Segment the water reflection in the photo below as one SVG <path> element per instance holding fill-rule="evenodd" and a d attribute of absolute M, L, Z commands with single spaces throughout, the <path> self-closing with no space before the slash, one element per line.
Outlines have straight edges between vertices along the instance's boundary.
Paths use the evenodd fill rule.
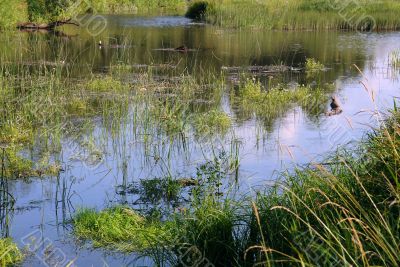
<path fill-rule="evenodd" d="M 108 264 L 118 266 L 131 261 L 136 255 L 111 254 L 100 250 L 92 251 L 72 238 L 68 222 L 75 211 L 81 207 L 91 207 L 99 209 L 116 204 L 136 203 L 138 208 L 150 210 L 168 203 L 171 211 L 182 205 L 183 198 L 173 198 L 175 190 L 166 195 L 165 186 L 174 187 L 157 178 L 169 177 L 176 179 L 196 176 L 196 167 L 207 161 L 219 151 L 226 151 L 236 164 L 228 176 L 233 176 L 223 186 L 234 184 L 235 177 L 243 193 L 276 179 L 276 170 L 280 171 L 297 163 L 301 164 L 320 159 L 321 154 L 334 150 L 338 145 L 358 140 L 369 127 L 364 124 L 373 124 L 370 114 L 358 111 L 376 108 L 383 110 L 391 106 L 393 97 L 398 95 L 398 72 L 387 64 L 387 55 L 398 46 L 400 36 L 396 33 L 364 35 L 333 32 L 259 32 L 224 30 L 202 25 L 191 25 L 185 18 L 139 18 L 111 16 L 108 29 L 95 39 L 82 29 L 65 27 L 61 29 L 64 34 L 36 33 L 5 33 L 0 36 L 0 62 L 8 67 L 8 71 L 18 73 L 23 65 L 29 73 L 43 73 L 54 71 L 71 80 L 71 87 L 75 86 L 84 78 L 94 75 L 115 75 L 119 69 L 128 70 L 120 79 L 136 85 L 144 73 L 151 76 L 157 82 L 163 81 L 172 87 L 182 75 L 193 74 L 207 90 L 197 92 L 189 101 L 183 101 L 180 93 L 167 90 L 153 99 L 151 103 L 166 112 L 171 101 L 181 102 L 183 107 L 178 113 L 190 123 L 194 115 L 204 116 L 210 109 L 219 108 L 232 117 L 232 128 L 223 135 L 212 132 L 205 139 L 196 134 L 196 128 L 183 132 L 178 128 L 174 128 L 165 121 L 156 125 L 151 123 L 152 112 L 144 113 L 140 103 L 129 103 L 127 96 L 114 103 L 102 96 L 88 102 L 88 108 L 97 112 L 85 115 L 91 126 L 81 126 L 86 122 L 79 110 L 71 106 L 71 129 L 86 129 L 78 133 L 67 133 L 56 156 L 66 169 L 57 177 L 28 180 L 1 180 L 1 228 L 3 236 L 11 235 L 17 242 L 37 228 L 66 253 L 70 259 L 78 258 L 76 264 L 84 266 Z M 274 118 L 267 118 L 244 109 L 234 100 L 238 95 L 235 79 L 243 78 L 258 78 L 266 87 L 287 84 L 294 87 L 304 84 L 331 85 L 327 93 L 336 92 L 343 105 L 344 113 L 340 116 L 328 118 L 322 115 L 328 107 L 329 99 L 318 99 L 317 104 L 291 106 Z M 295 69 L 303 68 L 306 58 L 316 58 L 330 69 L 315 76 L 308 76 L 302 71 L 288 71 L 262 75 L 245 70 L 252 66 L 287 66 Z M 363 78 L 353 66 L 354 63 L 362 70 L 376 96 L 374 104 L 359 82 Z M 215 86 L 207 83 L 206 75 L 221 77 L 221 88 L 214 90 Z M 178 53 L 168 50 L 183 45 L 196 51 L 188 53 Z M 40 266 L 40 259 L 32 258 L 24 266 Z M 232 73 L 225 69 L 239 66 L 239 71 Z M 117 106 L 120 114 L 106 113 Z M 13 213 L 11 204 L 14 198 L 17 212 Z M 16 91 L 15 98 L 29 92 Z M 93 142 L 100 151 L 92 151 Z M 99 40 L 105 45 L 99 49 Z"/>
<path fill-rule="evenodd" d="M 0 186 L 0 237 L 10 237 L 10 223 L 12 223 L 13 214 L 14 210 L 15 199 L 10 192 L 12 192 L 9 187 L 8 180 L 5 174 L 5 161 L 7 160 L 6 155 L 5 148 L 1 147 L 1 163 Z"/>

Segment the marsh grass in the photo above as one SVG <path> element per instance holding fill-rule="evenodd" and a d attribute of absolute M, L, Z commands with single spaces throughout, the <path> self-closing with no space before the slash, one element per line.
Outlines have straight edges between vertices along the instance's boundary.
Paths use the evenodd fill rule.
<path fill-rule="evenodd" d="M 188 9 L 187 16 L 194 18 L 204 18 L 207 22 L 224 27 L 242 28 L 246 27 L 267 29 L 288 30 L 393 30 L 399 29 L 400 23 L 395 14 L 399 11 L 400 7 L 399 2 L 392 0 L 380 1 L 378 4 L 372 1 L 361 1 L 349 3 L 335 2 L 327 0 L 319 0 L 315 1 L 305 0 L 294 0 L 286 1 L 284 5 L 279 0 L 267 1 L 234 1 L 230 0 L 220 1 L 211 0 L 207 1 L 196 1 L 191 4 Z M 362 20 L 367 15 L 372 16 L 377 24 L 375 26 L 372 21 Z M 343 18 L 343 14 L 348 17 Z"/>
<path fill-rule="evenodd" d="M 306 61 L 305 66 L 306 72 L 316 72 L 323 71 L 325 68 L 324 64 L 323 64 L 315 59 L 313 58 L 307 58 Z"/>
<path fill-rule="evenodd" d="M 18 248 L 15 243 L 13 243 L 11 239 L 7 238 L 4 238 L 0 239 L 0 266 L 5 267 L 10 266 L 14 266 L 20 263 L 23 259 L 23 255 Z"/>
<path fill-rule="evenodd" d="M 326 88 L 312 88 L 305 85 L 301 85 L 296 88 L 291 89 L 277 85 L 271 88 L 267 89 L 258 81 L 254 79 L 248 79 L 231 92 L 231 101 L 240 108 L 241 113 L 243 113 L 245 117 L 250 118 L 255 116 L 258 120 L 262 121 L 267 130 L 272 128 L 276 119 L 283 116 L 290 110 L 298 106 L 302 107 L 304 111 L 312 115 L 317 115 L 323 113 L 323 104 L 326 92 L 330 91 L 329 86 Z"/>
<path fill-rule="evenodd" d="M 206 78 L 195 78 L 185 73 L 161 79 L 149 70 L 137 71 L 129 81 L 126 77 L 133 69 L 119 66 L 112 67 L 107 75 L 92 74 L 80 79 L 70 79 L 67 67 L 63 64 L 52 65 L 48 68 L 49 62 L 27 65 L 15 63 L 1 65 L 0 79 L 1 105 L 3 113 L 0 119 L 0 141 L 7 151 L 8 159 L 4 160 L 7 176 L 23 177 L 40 176 L 39 174 L 54 173 L 55 165 L 44 166 L 40 164 L 41 170 L 36 169 L 36 159 L 27 159 L 25 151 L 42 144 L 50 151 L 60 152 L 64 138 L 72 139 L 84 151 L 95 151 L 87 148 L 85 140 L 90 140 L 93 132 L 88 126 L 94 121 L 100 122 L 103 129 L 113 138 L 117 137 L 128 123 L 134 123 L 138 135 L 148 147 L 154 139 L 148 136 L 162 138 L 169 137 L 171 144 L 177 140 L 185 142 L 188 135 L 194 131 L 200 136 L 225 133 L 230 126 L 230 118 L 220 110 L 220 101 L 222 94 L 221 80 L 212 75 Z M 108 134 L 104 134 L 103 138 L 108 138 Z"/>
<path fill-rule="evenodd" d="M 179 265 L 182 255 L 196 255 L 197 258 L 187 258 L 194 263 L 200 259 L 212 263 L 216 266 L 251 266 L 255 265 L 272 266 L 300 265 L 305 266 L 347 265 L 362 266 L 397 266 L 400 261 L 398 253 L 400 200 L 399 187 L 399 114 L 396 110 L 385 122 L 383 127 L 372 132 L 361 142 L 356 150 L 343 150 L 328 158 L 330 165 L 314 164 L 297 169 L 291 174 L 285 174 L 283 183 L 258 191 L 255 199 L 247 197 L 234 199 L 218 196 L 218 182 L 223 171 L 218 160 L 199 168 L 199 177 L 207 182 L 203 184 L 201 193 L 194 191 L 191 206 L 182 212 L 173 214 L 164 222 L 149 222 L 131 210 L 127 211 L 120 207 L 99 212 L 83 211 L 77 214 L 74 221 L 75 233 L 80 237 L 92 240 L 98 245 L 126 251 L 138 250 L 138 246 L 158 254 L 157 258 L 167 261 L 173 265 Z M 174 239 L 153 240 L 155 236 L 169 237 L 172 232 Z"/>
<path fill-rule="evenodd" d="M 212 110 L 200 115 L 195 116 L 194 121 L 194 127 L 196 131 L 199 135 L 203 134 L 208 133 L 208 134 L 217 132 L 226 133 L 232 124 L 232 121 L 228 114 L 222 111 L 216 110 Z"/>
<path fill-rule="evenodd" d="M 313 164 L 309 167 L 297 170 L 294 175 L 288 176 L 282 185 L 265 194 L 260 193 L 257 199 L 254 214 L 260 218 L 259 223 L 262 235 L 258 235 L 258 245 L 251 248 L 248 252 L 261 252 L 263 260 L 274 265 L 279 265 L 281 261 L 309 265 L 325 265 L 329 264 L 363 266 L 397 266 L 400 261 L 398 254 L 399 234 L 399 169 L 398 165 L 399 115 L 396 110 L 381 128 L 369 134 L 356 151 L 343 151 L 329 159 L 333 164 L 328 167 L 320 164 Z"/>
<path fill-rule="evenodd" d="M 173 239 L 172 233 L 169 232 L 168 223 L 164 224 L 148 221 L 142 216 L 135 211 L 127 207 L 115 207 L 99 212 L 94 210 L 86 209 L 79 211 L 77 216 L 74 219 L 74 232 L 80 239 L 92 239 L 94 247 L 106 247 L 116 249 L 122 251 L 143 251 L 153 246 L 160 245 L 164 240 Z"/>
<path fill-rule="evenodd" d="M 128 0 L 119 1 L 115 0 L 110 1 L 100 0 L 90 0 L 91 7 L 99 12 L 106 13 L 120 13 L 133 12 L 139 14 L 182 14 L 186 8 L 186 2 L 183 0 Z M 87 7 L 84 3 L 82 6 Z M 86 12 L 91 10 L 85 10 Z"/>
<path fill-rule="evenodd" d="M 398 69 L 400 65 L 400 50 L 396 50 L 392 51 L 389 55 L 389 63 L 393 68 Z"/>

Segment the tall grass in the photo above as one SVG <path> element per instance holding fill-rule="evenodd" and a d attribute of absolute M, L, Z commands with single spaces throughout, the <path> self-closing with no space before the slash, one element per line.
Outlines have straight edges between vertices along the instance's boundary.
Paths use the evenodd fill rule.
<path fill-rule="evenodd" d="M 398 253 L 400 237 L 399 204 L 399 145 L 400 137 L 398 132 L 400 119 L 397 110 L 382 128 L 371 133 L 356 151 L 344 152 L 334 156 L 329 161 L 334 163 L 328 168 L 319 164 L 297 170 L 295 174 L 287 177 L 286 182 L 267 194 L 260 194 L 256 202 L 255 215 L 259 216 L 261 233 L 258 237 L 258 245 L 249 249 L 249 255 L 257 248 L 262 254 L 262 259 L 275 265 L 283 261 L 288 261 L 294 264 L 311 265 L 397 266 L 400 262 Z"/>
<path fill-rule="evenodd" d="M 206 1 L 194 1 L 188 9 L 187 16 L 197 19 L 204 19 L 210 23 L 225 27 L 231 27 L 238 28 L 247 27 L 267 29 L 292 30 L 371 30 L 375 26 L 375 30 L 395 30 L 399 28 L 400 23 L 396 15 L 400 9 L 400 5 L 398 1 L 391 0 L 379 1 L 379 4 L 372 1 L 343 2 L 339 1 L 319 0 L 293 0 L 285 1 L 285 4 L 278 0 L 268 1 L 251 1 L 253 0 L 239 1 L 225 0 L 223 1 L 210 0 Z M 365 16 L 370 16 L 375 20 L 376 25 L 371 21 Z"/>

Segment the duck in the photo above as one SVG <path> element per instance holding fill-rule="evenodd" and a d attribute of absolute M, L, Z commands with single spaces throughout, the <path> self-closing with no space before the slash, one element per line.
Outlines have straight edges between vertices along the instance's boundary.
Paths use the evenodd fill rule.
<path fill-rule="evenodd" d="M 331 99 L 332 102 L 330 103 L 331 111 L 327 112 L 326 113 L 327 116 L 331 116 L 341 114 L 342 112 L 342 110 L 338 101 L 336 97 L 337 96 L 332 96 Z"/>
<path fill-rule="evenodd" d="M 98 43 L 99 48 L 101 48 L 105 45 L 103 45 L 101 39 Z"/>
<path fill-rule="evenodd" d="M 337 96 L 332 96 L 331 101 L 332 101 L 330 105 L 332 111 L 335 111 L 340 110 L 340 105 L 336 97 Z"/>

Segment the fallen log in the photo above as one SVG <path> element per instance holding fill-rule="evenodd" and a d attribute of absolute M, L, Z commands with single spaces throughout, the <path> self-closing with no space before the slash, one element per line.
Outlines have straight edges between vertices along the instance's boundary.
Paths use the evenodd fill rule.
<path fill-rule="evenodd" d="M 66 19 L 68 20 L 63 20 L 47 23 L 36 23 L 30 22 L 20 23 L 16 26 L 20 30 L 32 29 L 33 30 L 53 30 L 55 27 L 69 24 L 70 25 L 80 26 L 76 23 L 71 21 L 71 19 Z"/>

